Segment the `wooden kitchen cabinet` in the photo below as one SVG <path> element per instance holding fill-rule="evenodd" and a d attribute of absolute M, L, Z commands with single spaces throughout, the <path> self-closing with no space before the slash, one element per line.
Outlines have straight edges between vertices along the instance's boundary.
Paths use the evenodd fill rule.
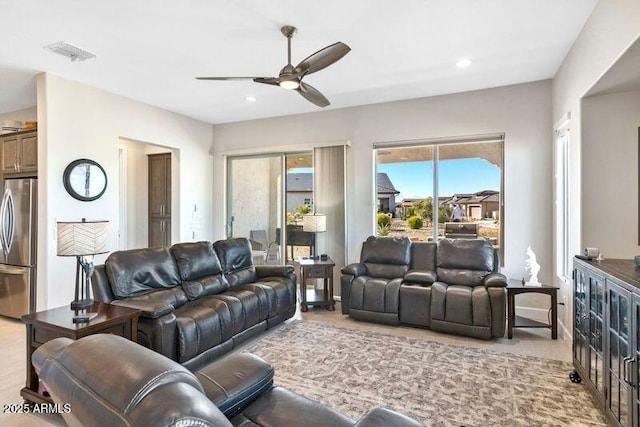
<path fill-rule="evenodd" d="M 37 174 L 37 131 L 33 130 L 29 130 L 0 136 L 1 166 L 1 170 L 3 178 L 24 177 L 35 177 Z"/>

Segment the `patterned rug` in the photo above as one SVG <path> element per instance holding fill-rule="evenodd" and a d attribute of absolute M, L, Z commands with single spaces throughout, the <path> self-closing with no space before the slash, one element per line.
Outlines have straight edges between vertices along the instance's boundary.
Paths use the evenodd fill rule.
<path fill-rule="evenodd" d="M 384 406 L 406 414 L 430 426 L 601 426 L 607 424 L 583 384 L 572 384 L 567 377 L 573 368 L 569 363 L 440 343 L 415 338 L 399 337 L 373 332 L 332 326 L 312 321 L 298 321 L 285 324 L 244 350 L 263 357 L 275 366 L 275 383 L 334 408 L 356 419 L 373 407 Z"/>

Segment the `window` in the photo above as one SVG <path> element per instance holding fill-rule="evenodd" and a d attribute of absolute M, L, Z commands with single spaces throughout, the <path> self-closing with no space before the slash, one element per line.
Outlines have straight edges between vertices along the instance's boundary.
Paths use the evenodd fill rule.
<path fill-rule="evenodd" d="M 571 276 L 571 256 L 569 246 L 569 134 L 568 119 L 555 132 L 554 165 L 555 221 L 555 255 L 556 275 L 561 279 L 568 282 Z"/>
<path fill-rule="evenodd" d="M 473 231 L 474 236 L 463 236 L 486 238 L 497 246 L 503 247 L 503 134 L 496 134 L 434 140 L 407 144 L 385 143 L 375 145 L 376 169 L 377 214 L 390 214 L 392 223 L 378 215 L 377 235 L 406 236 L 415 241 L 431 241 L 446 237 L 459 237 L 449 234 L 454 227 L 446 225 L 453 222 L 463 222 L 473 224 L 463 229 Z"/>

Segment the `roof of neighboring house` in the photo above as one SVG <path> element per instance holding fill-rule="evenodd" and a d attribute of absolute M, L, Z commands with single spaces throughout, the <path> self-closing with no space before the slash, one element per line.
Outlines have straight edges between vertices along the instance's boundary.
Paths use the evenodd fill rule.
<path fill-rule="evenodd" d="M 449 197 L 443 198 L 445 199 L 439 198 L 440 204 L 472 204 L 486 202 L 499 202 L 499 192 L 494 190 L 484 190 L 473 194 L 457 193 Z"/>
<path fill-rule="evenodd" d="M 286 186 L 287 192 L 313 192 L 313 173 L 287 173 L 286 178 Z M 377 173 L 377 194 L 399 194 L 400 192 L 395 187 L 386 173 Z"/>
<path fill-rule="evenodd" d="M 286 186 L 287 192 L 313 192 L 313 173 L 286 173 Z"/>
<path fill-rule="evenodd" d="M 377 194 L 399 194 L 400 192 L 394 186 L 387 174 L 378 172 L 377 175 Z"/>

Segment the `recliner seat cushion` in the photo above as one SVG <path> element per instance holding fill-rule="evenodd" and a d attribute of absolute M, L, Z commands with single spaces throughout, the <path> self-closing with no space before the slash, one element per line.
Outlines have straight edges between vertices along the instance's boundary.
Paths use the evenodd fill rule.
<path fill-rule="evenodd" d="M 177 352 L 178 362 L 182 363 L 231 338 L 235 332 L 234 318 L 228 305 L 222 300 L 210 298 L 203 298 L 185 305 L 175 312 L 178 335 L 178 347 Z"/>
<path fill-rule="evenodd" d="M 254 292 L 259 298 L 260 303 L 267 309 L 267 317 L 271 318 L 287 312 L 295 305 L 296 294 L 295 293 L 295 286 L 290 279 L 283 277 L 262 278 L 258 282 L 236 286 L 232 290 L 240 290 L 245 289 Z"/>
<path fill-rule="evenodd" d="M 235 335 L 267 319 L 269 314 L 269 304 L 267 296 L 263 293 L 259 294 L 250 289 L 232 288 L 223 293 L 206 297 L 204 300 L 216 300 L 223 301 L 229 308 L 231 319 L 232 334 Z"/>
<path fill-rule="evenodd" d="M 402 282 L 402 278 L 393 279 L 375 278 L 365 276 L 361 276 L 354 279 L 352 284 L 349 302 L 350 308 L 367 311 L 383 313 L 398 313 L 399 301 L 399 290 Z"/>
<path fill-rule="evenodd" d="M 476 326 L 491 327 L 491 306 L 487 289 L 483 286 L 472 287 L 457 285 L 450 285 L 440 282 L 433 283 L 431 294 L 431 313 L 432 319 L 453 323 Z"/>
<path fill-rule="evenodd" d="M 105 262 L 105 267 L 114 295 L 121 299 L 145 294 L 157 290 L 171 288 L 180 285 L 181 281 L 176 264 L 168 248 L 164 247 L 137 249 L 113 252 Z"/>

